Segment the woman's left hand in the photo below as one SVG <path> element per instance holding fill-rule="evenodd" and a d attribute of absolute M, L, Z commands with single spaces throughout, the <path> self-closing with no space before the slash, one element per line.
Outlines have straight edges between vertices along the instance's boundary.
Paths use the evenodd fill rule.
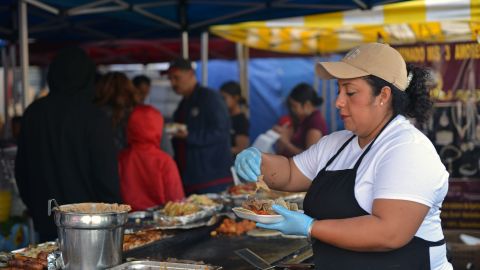
<path fill-rule="evenodd" d="M 308 236 L 311 224 L 314 222 L 314 219 L 300 212 L 295 211 L 291 211 L 282 206 L 278 205 L 273 205 L 272 208 L 273 210 L 284 217 L 284 220 L 280 222 L 271 224 L 257 223 L 257 227 L 268 229 L 278 230 L 285 234 L 295 235 L 299 235 Z"/>

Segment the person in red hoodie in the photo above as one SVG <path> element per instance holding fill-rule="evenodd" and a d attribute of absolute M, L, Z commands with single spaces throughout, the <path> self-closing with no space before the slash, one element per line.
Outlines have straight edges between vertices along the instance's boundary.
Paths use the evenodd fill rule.
<path fill-rule="evenodd" d="M 185 197 L 180 176 L 176 165 L 173 159 L 159 147 L 161 139 L 164 120 L 159 111 L 152 107 L 147 105 L 138 105 L 132 112 L 128 121 L 127 128 L 127 137 L 128 147 L 119 153 L 119 167 L 121 194 L 124 202 L 130 205 L 135 211 L 144 209 L 171 201 L 181 200 Z"/>

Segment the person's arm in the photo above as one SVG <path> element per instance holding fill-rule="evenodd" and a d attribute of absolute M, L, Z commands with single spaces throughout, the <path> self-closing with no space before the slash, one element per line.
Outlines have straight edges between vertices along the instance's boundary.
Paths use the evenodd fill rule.
<path fill-rule="evenodd" d="M 357 251 L 387 251 L 397 249 L 408 243 L 415 235 L 433 204 L 439 200 L 438 196 L 445 193 L 448 185 L 448 176 L 444 167 L 435 155 L 433 148 L 424 147 L 420 144 L 396 145 L 390 148 L 378 157 L 380 161 L 376 165 L 375 184 L 373 188 L 373 200 L 371 214 L 357 217 L 341 219 L 316 220 L 304 214 L 275 207 L 274 209 L 285 217 L 284 221 L 274 224 L 256 224 L 260 227 L 279 230 L 287 234 L 293 234 L 308 235 L 311 223 L 311 237 L 340 248 Z M 408 157 L 408 166 L 404 161 Z M 318 203 L 321 203 L 321 198 L 318 198 Z"/>
<path fill-rule="evenodd" d="M 322 132 L 320 130 L 312 128 L 308 130 L 305 139 L 305 144 L 306 148 L 304 149 L 298 147 L 293 144 L 290 139 L 287 139 L 283 137 L 280 138 L 278 143 L 277 145 L 280 152 L 285 152 L 290 154 L 291 155 L 295 155 L 299 154 L 320 140 L 322 136 Z"/>
<path fill-rule="evenodd" d="M 92 119 L 92 127 L 91 125 L 89 140 L 87 145 L 90 149 L 91 172 L 92 182 L 95 186 L 95 190 L 98 198 L 104 202 L 115 203 L 123 202 L 120 195 L 120 187 L 118 171 L 117 154 L 114 147 L 113 140 L 113 133 L 110 122 L 104 113 L 99 113 L 95 119 Z"/>
<path fill-rule="evenodd" d="M 291 141 L 287 140 L 279 140 L 276 145 L 276 148 L 278 152 L 279 153 L 286 154 L 284 155 L 291 156 L 296 155 L 302 152 L 304 150 L 300 148 L 291 143 Z"/>
<path fill-rule="evenodd" d="M 234 138 L 235 142 L 235 146 L 231 148 L 232 153 L 235 155 L 239 153 L 243 150 L 247 148 L 249 146 L 250 142 L 248 135 L 240 134 L 237 135 L 236 134 Z"/>
<path fill-rule="evenodd" d="M 293 160 L 280 155 L 277 155 L 261 153 L 256 147 L 250 147 L 239 154 L 235 161 L 235 169 L 240 177 L 250 182 L 256 182 L 259 176 L 264 175 L 263 179 L 269 187 L 276 190 L 291 191 L 306 191 L 312 182 L 304 175 L 300 171 Z"/>
<path fill-rule="evenodd" d="M 205 98 L 208 99 L 203 101 L 207 104 L 201 104 L 200 109 L 204 110 L 203 115 L 203 119 L 199 120 L 204 122 L 205 126 L 200 129 L 194 130 L 188 130 L 187 143 L 192 145 L 203 146 L 215 144 L 229 136 L 230 124 L 230 120 L 226 106 L 220 96 L 214 93 L 210 93 Z"/>
<path fill-rule="evenodd" d="M 262 153 L 262 157 L 261 172 L 264 176 L 263 181 L 271 188 L 277 190 L 288 191 L 292 192 L 305 191 L 310 187 L 312 181 L 305 176 L 301 172 L 298 168 L 293 160 L 280 155 L 275 155 Z"/>
<path fill-rule="evenodd" d="M 372 214 L 353 218 L 328 220 L 320 220 L 314 221 L 311 233 L 312 237 L 337 247 L 357 251 L 387 251 L 400 248 L 409 242 L 414 236 L 424 219 L 429 210 L 428 206 L 418 203 L 404 200 L 376 199 L 373 204 Z"/>
<path fill-rule="evenodd" d="M 306 149 L 307 149 L 311 146 L 316 143 L 321 139 L 323 135 L 321 131 L 317 129 L 312 129 L 314 128 L 307 130 L 306 139 Z"/>

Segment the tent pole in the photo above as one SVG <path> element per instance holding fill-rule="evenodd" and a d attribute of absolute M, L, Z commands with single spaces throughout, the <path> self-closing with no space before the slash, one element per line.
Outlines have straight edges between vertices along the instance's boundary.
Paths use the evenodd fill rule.
<path fill-rule="evenodd" d="M 190 58 L 189 57 L 189 53 L 188 38 L 188 33 L 187 31 L 183 31 L 182 34 L 182 57 L 186 59 Z"/>
<path fill-rule="evenodd" d="M 3 74 L 3 83 L 4 91 L 2 92 L 3 100 L 3 110 L 2 110 L 4 114 L 4 124 L 3 135 L 2 133 L 3 138 L 7 138 L 8 130 L 9 117 L 8 114 L 8 95 L 9 75 L 8 77 L 9 69 L 9 62 L 8 57 L 7 46 L 6 46 L 2 48 L 1 53 L 2 58 Z"/>
<path fill-rule="evenodd" d="M 202 85 L 206 87 L 208 84 L 208 46 L 209 42 L 208 38 L 209 36 L 207 31 L 203 31 L 201 35 L 201 51 L 202 71 Z"/>
<path fill-rule="evenodd" d="M 18 102 L 16 94 L 18 91 L 18 71 L 16 55 L 16 48 L 15 44 L 10 44 L 9 49 L 10 68 L 11 76 L 11 86 L 9 90 L 8 88 L 8 93 L 7 98 L 9 98 L 9 107 L 7 108 L 9 116 L 10 117 L 16 114 L 17 102 Z"/>
<path fill-rule="evenodd" d="M 28 30 L 27 5 L 26 1 L 22 0 L 19 3 L 19 34 L 20 50 L 21 72 L 21 78 L 22 84 L 21 82 L 22 92 L 22 110 L 26 110 L 25 109 L 29 101 L 28 91 L 29 81 L 29 66 L 28 43 Z"/>
<path fill-rule="evenodd" d="M 246 101 L 248 105 L 249 103 L 249 93 L 248 72 L 248 66 L 249 52 L 248 47 L 247 47 L 240 43 L 236 43 L 236 49 L 237 57 L 239 72 L 240 83 L 242 94 Z"/>

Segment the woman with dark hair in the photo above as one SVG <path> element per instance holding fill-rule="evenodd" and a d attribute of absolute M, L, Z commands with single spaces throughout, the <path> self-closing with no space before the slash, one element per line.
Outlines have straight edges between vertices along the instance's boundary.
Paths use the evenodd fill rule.
<path fill-rule="evenodd" d="M 254 183 L 261 174 L 266 184 L 275 190 L 296 191 L 307 191 L 304 203 L 304 213 L 291 211 L 274 204 L 273 209 L 284 217 L 283 221 L 272 224 L 256 224 L 260 227 L 279 230 L 286 234 L 303 235 L 313 239 L 314 260 L 316 269 L 390 269 L 421 270 L 428 269 L 443 270 L 452 268 L 446 257 L 446 248 L 440 220 L 441 206 L 448 189 L 449 175 L 429 139 L 410 122 L 408 118 L 413 118 L 420 124 L 426 120 L 432 106 L 426 86 L 427 73 L 424 69 L 407 66 L 399 52 L 387 45 L 378 43 L 369 43 L 353 49 L 339 62 L 322 62 L 317 65 L 318 75 L 324 79 L 337 79 L 339 90 L 336 105 L 344 122 L 345 129 L 323 137 L 318 143 L 291 159 L 279 156 L 260 153 L 256 148 L 249 148 L 238 155 L 235 163 L 236 171 L 245 179 Z"/>
<path fill-rule="evenodd" d="M 220 92 L 226 103 L 231 119 L 231 127 L 230 131 L 231 135 L 231 151 L 234 156 L 249 146 L 249 122 L 247 117 L 243 111 L 243 107 L 246 106 L 246 100 L 242 97 L 241 92 L 241 88 L 238 82 L 230 81 L 223 84 L 220 88 Z"/>
<path fill-rule="evenodd" d="M 320 140 L 322 136 L 327 134 L 327 126 L 325 121 L 318 108 L 323 103 L 323 98 L 319 97 L 313 87 L 306 83 L 300 83 L 293 88 L 288 98 L 288 107 L 293 120 L 293 133 L 291 127 L 276 125 L 273 129 L 279 133 L 280 137 L 276 145 L 277 149 L 277 153 L 289 157 L 300 153 Z"/>
<path fill-rule="evenodd" d="M 100 77 L 96 84 L 95 100 L 95 104 L 105 110 L 111 121 L 114 132 L 114 141 L 117 152 L 127 147 L 126 130 L 129 115 L 133 109 L 139 102 L 137 95 L 135 94 L 136 90 L 133 84 L 125 74 L 120 72 L 110 72 Z"/>

